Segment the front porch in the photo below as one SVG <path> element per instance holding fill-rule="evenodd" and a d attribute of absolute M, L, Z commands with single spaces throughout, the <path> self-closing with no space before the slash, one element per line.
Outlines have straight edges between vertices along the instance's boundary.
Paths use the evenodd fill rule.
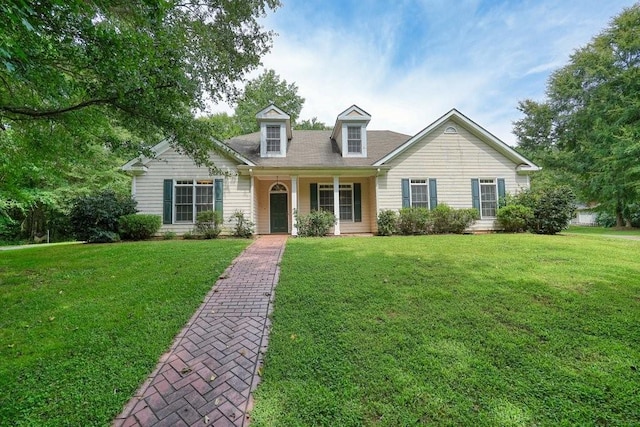
<path fill-rule="evenodd" d="M 284 234 L 297 235 L 295 211 L 302 215 L 308 214 L 311 210 L 322 209 L 332 211 L 337 219 L 336 225 L 329 232 L 335 235 L 346 234 L 375 233 L 377 229 L 376 220 L 377 216 L 376 183 L 376 176 L 338 175 L 283 175 L 251 174 L 253 220 L 256 225 L 256 234 Z"/>

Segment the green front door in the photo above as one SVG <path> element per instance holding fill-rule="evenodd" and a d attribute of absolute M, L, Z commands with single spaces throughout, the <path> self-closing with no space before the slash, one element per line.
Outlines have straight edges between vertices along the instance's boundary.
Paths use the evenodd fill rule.
<path fill-rule="evenodd" d="M 270 193 L 270 233 L 288 233 L 287 198 L 287 193 Z"/>

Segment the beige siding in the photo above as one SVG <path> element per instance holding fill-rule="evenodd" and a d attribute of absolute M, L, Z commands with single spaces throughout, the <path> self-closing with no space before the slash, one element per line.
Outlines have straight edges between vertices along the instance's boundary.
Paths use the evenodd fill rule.
<path fill-rule="evenodd" d="M 401 179 L 406 178 L 424 179 L 429 178 L 437 178 L 438 203 L 445 203 L 454 208 L 472 208 L 471 178 L 482 178 L 491 179 L 504 178 L 506 193 L 515 193 L 529 186 L 528 176 L 516 174 L 516 165 L 497 151 L 480 140 L 457 123 L 449 120 L 390 162 L 391 170 L 385 175 L 379 177 L 378 209 L 399 209 L 402 205 Z M 473 229 L 494 229 L 494 219 L 477 221 Z M 459 133 L 449 135 L 442 132 L 449 126 L 455 126 Z"/>
<path fill-rule="evenodd" d="M 212 159 L 216 165 L 224 171 L 229 172 L 231 176 L 211 176 L 206 167 L 199 167 L 187 156 L 179 154 L 174 149 L 170 149 L 157 159 L 150 161 L 147 165 L 148 170 L 144 175 L 136 177 L 136 187 L 134 197 L 138 204 L 139 212 L 163 216 L 163 183 L 164 179 L 185 180 L 223 178 L 224 182 L 223 205 L 224 227 L 226 233 L 233 223 L 229 222 L 230 215 L 236 210 L 241 210 L 249 216 L 251 206 L 250 177 L 236 175 L 236 163 L 226 158 L 216 155 L 212 155 Z M 161 231 L 173 231 L 181 234 L 193 229 L 193 223 L 180 223 L 178 224 L 163 224 Z"/>

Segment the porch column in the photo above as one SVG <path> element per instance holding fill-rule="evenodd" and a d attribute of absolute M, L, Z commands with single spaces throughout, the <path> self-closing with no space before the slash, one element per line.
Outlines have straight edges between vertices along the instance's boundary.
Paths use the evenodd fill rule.
<path fill-rule="evenodd" d="M 334 175 L 333 179 L 334 201 L 334 214 L 336 219 L 336 223 L 334 227 L 334 235 L 340 235 L 340 221 L 339 198 L 339 177 Z"/>
<path fill-rule="evenodd" d="M 254 178 L 252 169 L 250 169 L 251 176 L 250 177 L 250 212 L 249 217 L 251 222 L 252 222 L 257 225 L 257 222 L 255 216 L 255 205 L 254 207 L 255 199 L 255 178 Z M 257 234 L 258 234 L 257 230 L 257 226 L 255 232 Z"/>
<path fill-rule="evenodd" d="M 298 198 L 297 194 L 298 188 L 298 176 L 292 176 L 291 179 L 291 235 L 296 237 L 298 233 L 297 230 L 295 217 L 295 213 L 298 208 Z"/>

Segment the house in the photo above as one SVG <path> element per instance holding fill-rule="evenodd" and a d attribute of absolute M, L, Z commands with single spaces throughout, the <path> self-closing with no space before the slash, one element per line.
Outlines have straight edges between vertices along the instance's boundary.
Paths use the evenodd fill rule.
<path fill-rule="evenodd" d="M 219 152 L 211 154 L 213 162 L 225 173 L 212 177 L 206 167 L 197 167 L 190 158 L 177 152 L 165 141 L 154 148 L 156 156 L 133 159 L 122 167 L 132 176 L 132 193 L 142 213 L 162 215 L 163 231 L 186 232 L 193 228 L 197 212 L 214 209 L 223 212 L 226 226 L 233 211 L 240 210 L 255 223 L 257 234 L 286 233 L 297 235 L 294 212 L 305 214 L 315 209 L 325 209 L 334 212 L 338 220 L 332 230 L 333 234 L 376 233 L 377 212 L 411 206 L 433 208 L 440 202 L 455 208 L 478 208 L 481 219 L 472 226 L 472 231 L 496 229 L 496 214 L 500 197 L 529 187 L 529 174 L 540 169 L 493 135 L 458 111 L 453 109 L 413 136 L 390 131 L 368 130 L 371 115 L 354 104 L 338 115 L 333 129 L 328 131 L 292 130 L 289 115 L 273 104 L 256 114 L 261 131 L 236 137 L 221 143 Z"/>

